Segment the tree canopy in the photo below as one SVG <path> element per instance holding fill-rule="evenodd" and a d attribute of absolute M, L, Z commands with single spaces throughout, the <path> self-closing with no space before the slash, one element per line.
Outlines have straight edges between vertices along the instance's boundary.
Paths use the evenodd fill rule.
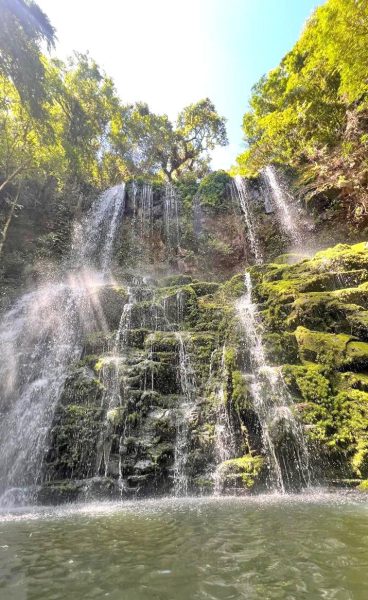
<path fill-rule="evenodd" d="M 238 165 L 242 173 L 254 174 L 265 165 L 274 162 L 295 166 L 319 164 L 325 155 L 337 150 L 340 156 L 352 154 L 360 144 L 368 142 L 364 124 L 361 128 L 357 123 L 363 124 L 368 101 L 368 64 L 367 59 L 368 37 L 368 4 L 366 0 L 329 0 L 314 12 L 297 43 L 276 68 L 263 77 L 254 87 L 250 101 L 250 109 L 244 114 L 243 129 L 248 149 L 238 157 Z M 353 122 L 355 122 L 356 138 L 351 135 Z"/>
<path fill-rule="evenodd" d="M 215 146 L 227 144 L 225 120 L 218 115 L 212 102 L 207 98 L 184 108 L 173 124 L 167 116 L 153 113 L 145 103 L 124 104 L 119 97 L 113 81 L 88 54 L 75 53 L 66 63 L 45 54 L 55 46 L 56 34 L 47 16 L 33 0 L 0 0 L 0 225 L 0 236 L 7 232 L 10 222 L 27 195 L 26 188 L 35 184 L 40 188 L 52 179 L 58 190 L 68 185 L 104 188 L 128 178 L 139 176 L 171 180 L 177 179 L 189 172 L 197 177 L 209 171 L 209 153 Z"/>
<path fill-rule="evenodd" d="M 40 46 L 44 41 L 49 49 L 55 45 L 55 31 L 47 16 L 33 0 L 0 0 L 0 12 L 1 16 L 0 29 L 0 73 L 5 77 L 10 79 L 16 88 L 22 100 L 35 115 L 40 115 L 40 105 L 46 94 L 44 87 L 45 69 L 43 58 L 40 52 Z"/>
<path fill-rule="evenodd" d="M 88 55 L 76 53 L 67 63 L 45 57 L 41 47 L 53 48 L 55 40 L 55 29 L 37 4 L 31 0 L 0 0 L 0 185 L 7 185 L 14 178 L 18 178 L 28 169 L 56 177 L 59 182 L 74 179 L 104 187 L 127 177 L 141 175 L 175 179 L 187 171 L 201 174 L 208 171 L 208 153 L 218 144 L 223 145 L 227 143 L 224 119 L 218 115 L 213 104 L 208 98 L 184 108 L 178 116 L 176 123 L 172 123 L 167 116 L 153 113 L 146 104 L 124 105 L 119 98 L 113 82 Z"/>

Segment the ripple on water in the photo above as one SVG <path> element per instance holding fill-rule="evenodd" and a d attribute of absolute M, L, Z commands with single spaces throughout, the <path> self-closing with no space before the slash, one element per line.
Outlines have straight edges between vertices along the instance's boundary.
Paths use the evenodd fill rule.
<path fill-rule="evenodd" d="M 322 490 L 314 490 L 305 494 L 284 496 L 271 494 L 244 498 L 235 497 L 215 498 L 168 498 L 132 502 L 80 504 L 54 508 L 39 507 L 3 512 L 0 516 L 0 599 L 21 598 L 43 600 L 97 598 L 107 597 L 114 600 L 177 600 L 277 599 L 322 598 L 338 600 L 365 600 L 368 596 L 368 532 L 367 503 L 363 495 L 347 493 L 327 493 Z"/>

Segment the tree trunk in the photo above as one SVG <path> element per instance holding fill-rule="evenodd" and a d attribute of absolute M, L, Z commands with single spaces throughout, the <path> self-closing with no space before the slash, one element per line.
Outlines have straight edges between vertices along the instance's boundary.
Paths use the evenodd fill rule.
<path fill-rule="evenodd" d="M 4 246 L 6 241 L 9 228 L 16 209 L 18 205 L 18 202 L 20 193 L 20 189 L 18 189 L 17 193 L 13 201 L 11 202 L 9 211 L 7 216 L 3 227 L 0 233 L 0 259 L 2 254 Z"/>
<path fill-rule="evenodd" d="M 4 190 L 9 183 L 18 175 L 21 171 L 27 167 L 30 161 L 27 161 L 27 162 L 21 165 L 14 170 L 0 186 L 0 193 Z"/>

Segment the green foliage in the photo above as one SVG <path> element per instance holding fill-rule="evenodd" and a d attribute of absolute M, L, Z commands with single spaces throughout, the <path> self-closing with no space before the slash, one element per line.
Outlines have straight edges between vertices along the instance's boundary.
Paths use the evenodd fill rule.
<path fill-rule="evenodd" d="M 366 143 L 368 72 L 366 53 L 368 42 L 368 6 L 366 0 L 328 0 L 322 6 L 318 7 L 307 23 L 298 41 L 277 67 L 261 78 L 254 87 L 250 101 L 250 109 L 243 117 L 243 129 L 248 148 L 237 158 L 238 168 L 242 174 L 253 175 L 267 164 L 276 163 L 296 167 L 307 186 L 306 200 L 332 189 L 342 199 L 342 207 L 353 220 L 364 220 L 366 201 L 366 177 L 367 163 Z M 355 205 L 344 204 L 347 194 L 354 194 Z"/>
<path fill-rule="evenodd" d="M 172 123 L 166 115 L 158 115 L 151 112 L 147 104 L 139 103 L 129 106 L 123 107 L 112 122 L 111 129 L 111 141 L 113 150 L 127 165 L 130 173 L 134 175 L 154 175 L 160 171 L 170 181 L 181 176 L 187 176 L 194 172 L 198 176 L 208 172 L 209 152 L 218 145 L 226 146 L 227 142 L 225 123 L 225 119 L 218 115 L 212 102 L 207 98 L 196 103 L 185 107 L 178 116 L 176 124 Z"/>
<path fill-rule="evenodd" d="M 42 42 L 46 42 L 49 49 L 55 43 L 55 31 L 48 18 L 36 3 L 31 0 L 0 0 L 0 74 L 12 81 L 22 100 L 28 107 L 34 115 L 39 117 L 43 115 L 41 105 L 46 96 L 46 89 L 44 85 L 45 67 L 43 59 L 40 53 L 40 46 Z"/>
<path fill-rule="evenodd" d="M 218 115 L 212 102 L 207 98 L 184 108 L 174 124 L 167 116 L 153 113 L 145 103 L 123 105 L 118 96 L 113 82 L 88 55 L 76 53 L 65 63 L 57 59 L 48 59 L 41 52 L 41 43 L 54 44 L 55 32 L 47 17 L 33 0 L 0 0 L 0 255 L 6 240 L 10 223 L 28 203 L 29 188 L 35 185 L 43 189 L 51 179 L 55 182 L 54 191 L 61 192 L 68 186 L 76 188 L 75 203 L 80 199 L 82 189 L 101 189 L 130 178 L 142 176 L 161 183 L 164 178 L 171 180 L 183 177 L 187 181 L 186 204 L 189 195 L 197 186 L 198 177 L 208 172 L 209 153 L 215 146 L 227 144 L 224 118 Z M 54 231 L 46 231 L 40 247 L 46 257 L 61 243 L 55 237 Z M 69 207 L 71 219 L 75 207 Z"/>
<path fill-rule="evenodd" d="M 200 200 L 202 205 L 209 206 L 217 209 L 226 208 L 226 200 L 228 196 L 228 185 L 232 179 L 225 171 L 221 170 L 211 173 L 202 179 L 199 188 Z"/>
<path fill-rule="evenodd" d="M 255 295 L 262 304 L 262 311 L 264 330 L 263 340 L 270 361 L 283 363 L 282 370 L 284 380 L 306 427 L 306 432 L 316 451 L 317 462 L 323 456 L 323 475 L 327 477 L 334 473 L 335 466 L 339 465 L 339 477 L 343 468 L 347 476 L 367 477 L 368 471 L 367 417 L 368 413 L 368 348 L 365 325 L 367 315 L 367 279 L 368 253 L 365 243 L 350 246 L 341 244 L 319 252 L 312 258 L 303 260 L 295 264 L 272 264 L 251 268 Z M 293 349 L 292 339 L 297 341 L 297 347 Z M 356 328 L 357 318 L 361 325 Z"/>

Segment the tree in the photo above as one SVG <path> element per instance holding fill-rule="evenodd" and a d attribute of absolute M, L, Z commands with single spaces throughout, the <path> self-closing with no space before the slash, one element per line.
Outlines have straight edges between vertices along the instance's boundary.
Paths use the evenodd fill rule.
<path fill-rule="evenodd" d="M 44 41 L 49 49 L 55 44 L 55 31 L 48 18 L 35 2 L 31 0 L 0 0 L 0 73 L 11 80 L 15 86 L 23 102 L 26 103 L 35 116 L 42 116 L 41 104 L 45 97 L 44 81 L 45 75 L 45 68 L 43 59 L 40 53 L 40 46 Z"/>
<path fill-rule="evenodd" d="M 53 114 L 52 120 L 57 128 L 56 136 L 64 151 L 68 169 L 70 176 L 97 184 L 110 184 L 104 177 L 105 156 L 110 153 L 109 135 L 112 122 L 120 110 L 120 101 L 116 93 L 113 82 L 88 55 L 75 53 L 73 58 L 69 60 L 67 65 L 57 60 L 52 62 L 52 89 L 50 110 Z M 111 165 L 111 157 L 109 163 Z"/>
<path fill-rule="evenodd" d="M 239 157 L 238 162 L 242 172 L 253 174 L 272 161 L 297 166 L 314 163 L 321 154 L 331 152 L 343 139 L 349 113 L 353 105 L 357 111 L 361 112 L 367 109 L 368 85 L 368 64 L 366 58 L 366 50 L 368 46 L 368 4 L 366 0 L 328 0 L 325 4 L 316 9 L 294 47 L 285 57 L 277 68 L 271 71 L 259 81 L 253 89 L 250 104 L 250 110 L 244 115 L 243 128 L 248 149 Z"/>
<path fill-rule="evenodd" d="M 118 119 L 112 124 L 111 135 L 112 146 L 119 155 L 124 159 L 131 174 L 153 174 L 161 171 L 169 181 L 179 177 L 186 171 L 199 173 L 208 171 L 209 151 L 220 145 L 227 145 L 225 119 L 218 115 L 213 104 L 208 98 L 186 107 L 178 116 L 176 124 L 172 124 L 166 115 L 158 115 L 151 112 L 146 104 L 139 103 L 128 107 L 123 107 Z"/>

